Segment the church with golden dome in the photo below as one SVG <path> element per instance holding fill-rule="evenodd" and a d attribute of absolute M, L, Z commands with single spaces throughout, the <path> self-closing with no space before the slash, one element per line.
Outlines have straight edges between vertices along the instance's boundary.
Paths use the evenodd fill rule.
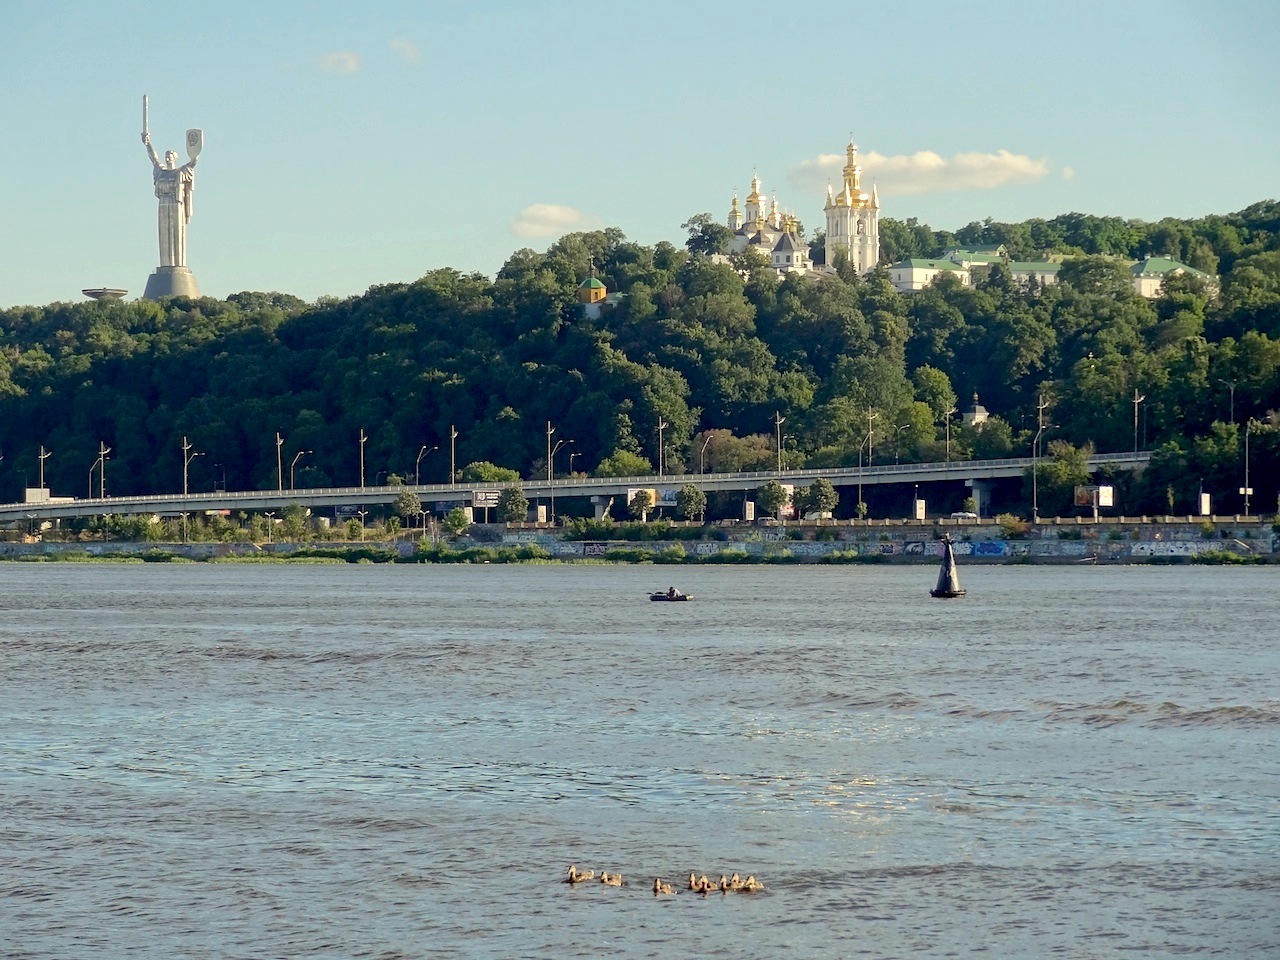
<path fill-rule="evenodd" d="M 729 253 L 737 253 L 749 248 L 757 250 L 780 272 L 808 272 L 811 268 L 807 245 L 799 236 L 799 220 L 793 214 L 782 215 L 776 197 L 771 200 L 767 214 L 759 176 L 755 174 L 751 182 L 751 192 L 746 199 L 745 208 L 740 207 L 738 195 L 734 194 L 727 224 L 732 233 Z"/>
<path fill-rule="evenodd" d="M 846 148 L 846 163 L 842 171 L 843 183 L 838 193 L 828 184 L 828 194 L 824 208 L 825 216 L 826 264 L 830 267 L 843 252 L 860 275 L 875 269 L 879 262 L 878 216 L 880 207 L 877 190 L 873 183 L 870 196 L 861 190 L 862 167 L 858 159 L 858 148 L 852 138 Z"/>
<path fill-rule="evenodd" d="M 856 144 L 851 139 L 846 149 L 846 162 L 842 174 L 842 184 L 838 192 L 829 184 L 825 208 L 825 267 L 815 267 L 809 257 L 808 245 L 799 235 L 799 219 L 793 214 L 781 212 L 775 196 L 767 204 L 758 173 L 752 177 L 751 191 L 743 205 L 734 194 L 726 225 L 732 233 L 729 252 L 734 253 L 750 248 L 758 250 L 779 273 L 832 272 L 839 256 L 847 257 L 860 274 L 875 269 L 879 261 L 878 217 L 880 205 L 875 185 L 868 196 L 861 188 L 862 169 Z"/>

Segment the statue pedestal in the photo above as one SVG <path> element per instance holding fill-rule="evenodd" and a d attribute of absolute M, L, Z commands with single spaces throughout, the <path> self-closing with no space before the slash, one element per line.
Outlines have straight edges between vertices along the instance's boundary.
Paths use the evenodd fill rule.
<path fill-rule="evenodd" d="M 182 266 L 159 266 L 148 278 L 142 299 L 157 300 L 167 297 L 181 296 L 199 298 L 200 294 L 196 280 L 188 267 Z"/>

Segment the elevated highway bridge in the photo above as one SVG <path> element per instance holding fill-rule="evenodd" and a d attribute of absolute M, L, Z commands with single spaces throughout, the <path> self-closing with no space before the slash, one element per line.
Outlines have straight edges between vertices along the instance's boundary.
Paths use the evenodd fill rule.
<path fill-rule="evenodd" d="M 949 481 L 975 481 L 1024 476 L 1034 462 L 1030 457 L 1000 459 L 728 473 L 657 475 L 611 478 L 574 478 L 509 482 L 318 488 L 311 489 L 230 491 L 72 499 L 0 504 L 0 523 L 113 515 L 175 515 L 214 511 L 277 512 L 294 503 L 309 508 L 357 507 L 392 503 L 406 489 L 418 496 L 424 508 L 446 503 L 471 503 L 476 492 L 519 487 L 530 501 L 588 497 L 625 497 L 633 489 L 677 489 L 690 482 L 705 491 L 751 491 L 772 481 L 802 487 L 822 477 L 837 487 L 928 484 Z M 1095 454 L 1088 463 L 1092 473 L 1102 468 L 1141 470 L 1150 460 L 1149 450 L 1130 453 Z"/>

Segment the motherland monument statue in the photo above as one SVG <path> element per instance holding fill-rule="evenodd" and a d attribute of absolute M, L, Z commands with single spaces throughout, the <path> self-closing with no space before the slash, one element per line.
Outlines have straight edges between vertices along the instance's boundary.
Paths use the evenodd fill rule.
<path fill-rule="evenodd" d="M 148 278 L 143 298 L 153 300 L 171 296 L 199 297 L 198 285 L 186 262 L 186 234 L 193 210 L 194 168 L 203 144 L 203 130 L 191 129 L 186 130 L 186 145 L 189 162 L 177 167 L 178 154 L 167 150 L 163 164 L 152 145 L 148 125 L 148 98 L 144 94 L 142 139 L 153 165 L 154 192 L 158 200 L 158 228 L 160 264 Z"/>

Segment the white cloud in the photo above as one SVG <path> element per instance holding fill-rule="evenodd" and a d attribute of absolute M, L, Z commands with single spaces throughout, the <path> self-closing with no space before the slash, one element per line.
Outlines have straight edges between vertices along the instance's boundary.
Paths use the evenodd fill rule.
<path fill-rule="evenodd" d="M 1072 167 L 1064 166 L 1062 170 L 1062 178 L 1069 181 L 1075 179 L 1076 175 L 1076 171 Z"/>
<path fill-rule="evenodd" d="M 524 208 L 510 225 L 510 229 L 515 235 L 525 237 L 558 236 L 565 233 L 588 226 L 588 218 L 581 212 L 571 207 L 552 204 L 534 204 Z"/>
<path fill-rule="evenodd" d="M 360 58 L 357 54 L 346 51 L 336 51 L 324 55 L 317 60 L 319 68 L 327 72 L 345 74 L 357 73 L 360 68 Z"/>
<path fill-rule="evenodd" d="M 860 155 L 864 187 L 874 181 L 883 194 L 898 196 L 916 194 L 995 188 L 1008 184 L 1034 183 L 1049 174 L 1048 161 L 1000 150 L 994 153 L 961 153 L 945 158 L 932 151 L 921 151 L 914 154 L 886 156 L 875 152 Z M 788 177 L 794 185 L 808 192 L 820 190 L 829 182 L 840 184 L 845 155 L 824 154 L 788 167 Z"/>
<path fill-rule="evenodd" d="M 388 45 L 391 50 L 400 58 L 406 62 L 415 63 L 421 61 L 421 51 L 418 46 L 411 41 L 401 38 L 391 39 Z"/>

